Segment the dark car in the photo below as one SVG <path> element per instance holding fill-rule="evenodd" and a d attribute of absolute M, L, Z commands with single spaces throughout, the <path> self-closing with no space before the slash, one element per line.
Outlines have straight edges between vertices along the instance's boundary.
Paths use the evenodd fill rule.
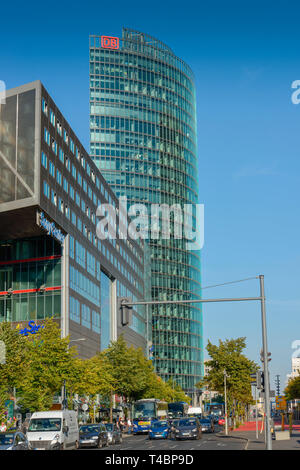
<path fill-rule="evenodd" d="M 200 425 L 202 430 L 202 432 L 210 432 L 210 433 L 214 432 L 214 420 L 213 420 L 209 418 L 203 418 L 198 421 L 200 421 Z"/>
<path fill-rule="evenodd" d="M 15 432 L 1 432 L 0 435 L 0 450 L 30 450 L 29 442 L 28 442 L 27 438 L 22 432 L 18 431 L 13 431 Z"/>
<path fill-rule="evenodd" d="M 101 423 L 97 424 L 93 424 L 85 425 L 80 426 L 79 431 L 79 448 L 86 447 L 96 447 L 101 448 L 108 445 L 108 434 L 105 425 Z"/>
<path fill-rule="evenodd" d="M 168 420 L 160 420 L 155 422 L 151 425 L 151 426 L 149 430 L 149 434 L 148 436 L 150 440 L 153 439 L 166 439 L 169 437 L 170 429 L 170 424 Z"/>
<path fill-rule="evenodd" d="M 182 439 L 198 439 L 202 438 L 202 430 L 198 418 L 182 418 L 174 422 L 172 429 L 172 437 L 177 440 Z"/>
<path fill-rule="evenodd" d="M 105 425 L 108 436 L 108 443 L 111 445 L 113 445 L 117 443 L 122 443 L 122 441 L 123 439 L 121 430 L 114 424 L 112 423 L 107 423 Z"/>

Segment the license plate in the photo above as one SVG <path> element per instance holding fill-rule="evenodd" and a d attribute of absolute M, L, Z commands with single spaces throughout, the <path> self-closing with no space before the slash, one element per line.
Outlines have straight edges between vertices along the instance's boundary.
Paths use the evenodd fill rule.
<path fill-rule="evenodd" d="M 150 425 L 150 422 L 139 422 L 138 425 L 141 426 L 145 426 Z"/>
<path fill-rule="evenodd" d="M 186 432 L 181 434 L 185 435 L 189 435 L 191 433 Z"/>

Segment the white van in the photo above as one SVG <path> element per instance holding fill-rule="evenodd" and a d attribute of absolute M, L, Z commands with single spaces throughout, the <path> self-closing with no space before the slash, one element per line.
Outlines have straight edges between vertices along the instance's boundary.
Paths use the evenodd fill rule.
<path fill-rule="evenodd" d="M 31 449 L 43 450 L 48 449 L 59 450 L 78 448 L 79 440 L 79 432 L 76 412 L 69 410 L 60 410 L 56 411 L 38 412 L 33 413 L 30 419 L 27 436 Z"/>
<path fill-rule="evenodd" d="M 190 406 L 188 409 L 188 415 L 198 416 L 198 417 L 202 415 L 202 411 L 201 407 L 194 407 Z"/>

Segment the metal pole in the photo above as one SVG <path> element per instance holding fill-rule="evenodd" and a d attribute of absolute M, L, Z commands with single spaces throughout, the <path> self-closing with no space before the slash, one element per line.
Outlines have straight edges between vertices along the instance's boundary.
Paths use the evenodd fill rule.
<path fill-rule="evenodd" d="M 255 385 L 255 394 L 256 410 L 256 439 L 258 439 L 258 407 L 257 392 L 257 388 Z"/>
<path fill-rule="evenodd" d="M 149 304 L 146 304 L 146 339 L 147 357 L 148 361 L 150 356 L 149 351 L 149 313 L 148 308 L 149 310 Z"/>
<path fill-rule="evenodd" d="M 225 435 L 228 435 L 228 425 L 227 408 L 227 396 L 226 381 L 227 373 L 226 375 L 226 370 L 224 370 L 224 391 L 225 409 Z"/>
<path fill-rule="evenodd" d="M 271 425 L 270 406 L 270 386 L 269 382 L 268 359 L 267 332 L 266 321 L 265 299 L 264 284 L 264 275 L 259 275 L 260 283 L 261 310 L 262 330 L 263 355 L 264 363 L 263 361 L 264 371 L 264 378 L 265 388 L 264 392 L 265 410 L 265 414 L 266 418 L 265 422 L 266 436 L 266 450 L 272 450 L 272 445 L 270 423 Z"/>

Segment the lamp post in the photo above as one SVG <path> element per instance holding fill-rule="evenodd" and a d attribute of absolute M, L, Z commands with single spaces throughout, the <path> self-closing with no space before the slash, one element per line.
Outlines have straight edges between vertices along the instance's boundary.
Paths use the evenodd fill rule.
<path fill-rule="evenodd" d="M 225 410 L 225 435 L 228 435 L 228 425 L 227 408 L 227 388 L 226 379 L 228 376 L 225 369 L 224 368 L 223 374 L 224 372 L 224 392 Z"/>
<path fill-rule="evenodd" d="M 62 388 L 61 393 L 62 409 L 65 409 L 66 405 L 66 383 L 65 379 L 64 379 Z M 70 340 L 68 345 L 68 349 L 69 351 L 69 346 L 71 342 L 84 341 L 87 339 L 85 338 L 77 338 L 79 339 Z"/>

